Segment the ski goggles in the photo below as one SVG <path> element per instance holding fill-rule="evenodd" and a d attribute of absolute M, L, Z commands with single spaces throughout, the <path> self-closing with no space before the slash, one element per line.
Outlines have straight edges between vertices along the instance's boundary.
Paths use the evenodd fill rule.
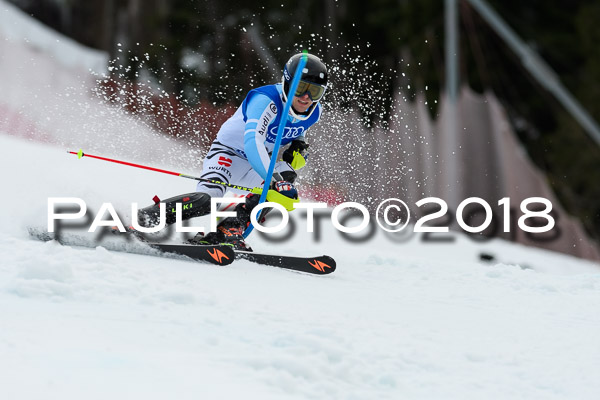
<path fill-rule="evenodd" d="M 295 96 L 299 97 L 304 96 L 307 92 L 310 98 L 314 101 L 320 100 L 325 92 L 326 86 L 323 86 L 301 80 L 299 83 L 295 93 Z"/>

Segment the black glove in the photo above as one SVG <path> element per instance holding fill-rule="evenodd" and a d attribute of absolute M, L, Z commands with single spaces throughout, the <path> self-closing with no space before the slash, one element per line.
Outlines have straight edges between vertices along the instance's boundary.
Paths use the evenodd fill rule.
<path fill-rule="evenodd" d="M 308 151 L 309 144 L 301 140 L 294 140 L 287 149 L 283 152 L 282 156 L 282 160 L 292 165 L 293 159 L 294 161 L 295 152 L 299 153 L 305 160 L 308 156 Z"/>

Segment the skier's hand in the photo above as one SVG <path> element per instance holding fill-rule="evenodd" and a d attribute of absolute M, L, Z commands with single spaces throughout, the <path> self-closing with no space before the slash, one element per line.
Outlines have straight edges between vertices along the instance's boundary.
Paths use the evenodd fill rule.
<path fill-rule="evenodd" d="M 287 149 L 283 152 L 282 156 L 282 160 L 288 163 L 296 170 L 302 168 L 305 164 L 309 154 L 308 150 L 309 144 L 301 140 L 294 140 Z"/>
<path fill-rule="evenodd" d="M 287 181 L 281 180 L 277 180 L 279 181 L 274 181 L 271 185 L 271 189 L 275 190 L 286 197 L 294 199 L 298 199 L 298 192 L 294 185 Z"/>

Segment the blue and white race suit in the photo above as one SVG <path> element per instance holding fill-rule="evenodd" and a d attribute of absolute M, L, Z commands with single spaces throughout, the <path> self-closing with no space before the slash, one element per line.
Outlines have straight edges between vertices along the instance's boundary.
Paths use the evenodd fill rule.
<path fill-rule="evenodd" d="M 281 83 L 261 87 L 251 90 L 235 113 L 221 127 L 203 163 L 202 178 L 212 179 L 247 187 L 261 187 L 266 177 L 279 126 L 282 121 L 282 113 L 284 106 Z M 299 120 L 288 114 L 285 118 L 285 128 L 281 145 L 285 145 L 296 139 L 304 138 L 308 128 L 318 121 L 321 115 L 321 105 L 317 104 L 316 108 L 309 118 L 305 120 Z M 220 197 L 229 189 L 222 185 L 203 182 L 198 182 L 197 191 Z M 280 172 L 292 169 L 288 164 L 280 160 L 276 165 L 275 171 Z"/>

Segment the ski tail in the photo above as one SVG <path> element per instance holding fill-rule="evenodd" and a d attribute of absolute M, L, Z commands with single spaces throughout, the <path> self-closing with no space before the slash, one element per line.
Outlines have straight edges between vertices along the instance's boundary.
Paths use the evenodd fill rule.
<path fill-rule="evenodd" d="M 74 233 L 64 232 L 59 235 L 48 232 L 42 228 L 30 227 L 28 230 L 31 237 L 38 240 L 45 241 L 50 241 L 55 240 L 63 245 L 93 248 L 101 246 L 109 250 L 142 255 L 159 256 L 183 256 L 197 261 L 206 262 L 217 265 L 227 265 L 232 263 L 236 257 L 232 246 L 219 244 L 210 245 L 172 244 L 154 243 L 148 242 L 137 234 L 126 233 L 123 237 L 115 236 L 111 235 L 100 241 L 96 240 L 94 236 Z"/>

